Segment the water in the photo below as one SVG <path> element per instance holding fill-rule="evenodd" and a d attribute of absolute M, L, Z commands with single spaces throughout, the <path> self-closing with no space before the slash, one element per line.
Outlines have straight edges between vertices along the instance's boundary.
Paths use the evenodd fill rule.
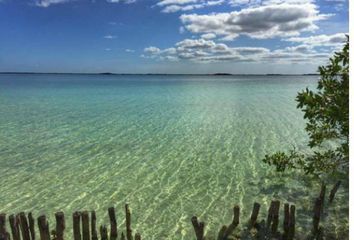
<path fill-rule="evenodd" d="M 122 229 L 124 203 L 130 203 L 133 216 L 133 228 L 139 230 L 145 239 L 193 239 L 190 217 L 195 214 L 207 223 L 207 235 L 214 236 L 222 225 L 231 222 L 233 204 L 240 205 L 243 222 L 249 217 L 254 201 L 262 203 L 261 213 L 264 217 L 270 200 L 275 198 L 296 204 L 300 232 L 311 227 L 309 212 L 320 188 L 319 182 L 296 172 L 281 175 L 260 161 L 264 155 L 275 151 L 294 147 L 306 151 L 307 134 L 304 130 L 305 123 L 294 99 L 298 91 L 306 87 L 315 88 L 317 76 L 111 76 L 89 75 L 0 75 L 0 212 L 15 213 L 22 211 L 33 211 L 35 215 L 46 213 L 53 225 L 53 213 L 62 209 L 67 215 L 67 228 L 71 228 L 71 212 L 78 210 L 96 210 L 101 224 L 108 222 L 106 209 L 111 206 L 117 207 L 118 221 Z M 348 183 L 346 180 L 338 193 L 335 204 L 331 206 L 325 224 L 338 237 L 343 237 L 348 232 Z"/>

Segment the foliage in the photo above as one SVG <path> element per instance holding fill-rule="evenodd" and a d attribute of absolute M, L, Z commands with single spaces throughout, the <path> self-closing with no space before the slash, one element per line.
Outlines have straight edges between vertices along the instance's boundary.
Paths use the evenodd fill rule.
<path fill-rule="evenodd" d="M 306 130 L 309 136 L 309 146 L 312 150 L 312 154 L 303 154 L 294 149 L 287 153 L 281 152 L 277 152 L 272 155 L 266 155 L 263 161 L 271 165 L 275 165 L 278 171 L 283 171 L 287 169 L 302 169 L 308 174 L 317 174 L 346 170 L 349 162 L 349 36 L 347 40 L 343 48 L 340 52 L 336 52 L 330 60 L 329 65 L 319 67 L 320 78 L 316 92 L 307 89 L 297 94 L 296 100 L 298 103 L 297 108 L 301 108 L 304 113 L 304 117 L 307 121 Z"/>

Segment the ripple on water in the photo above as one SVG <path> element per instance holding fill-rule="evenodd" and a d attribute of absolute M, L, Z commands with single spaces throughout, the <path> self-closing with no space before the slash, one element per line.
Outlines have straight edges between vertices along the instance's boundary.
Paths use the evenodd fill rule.
<path fill-rule="evenodd" d="M 47 213 L 53 223 L 53 212 L 63 210 L 68 214 L 76 210 L 95 209 L 99 220 L 98 224 L 107 223 L 106 210 L 109 206 L 117 206 L 119 226 L 125 223 L 122 216 L 124 203 L 129 202 L 133 213 L 133 228 L 139 230 L 146 239 L 189 239 L 192 234 L 190 219 L 192 215 L 197 215 L 207 222 L 206 231 L 213 237 L 221 225 L 231 221 L 233 204 L 240 204 L 243 221 L 249 216 L 254 200 L 262 203 L 261 216 L 265 215 L 266 205 L 274 198 L 296 204 L 299 228 L 304 230 L 309 227 L 311 218 L 308 214 L 312 207 L 312 202 L 320 187 L 317 182 L 296 172 L 289 174 L 278 174 L 260 161 L 266 153 L 294 146 L 305 150 L 307 140 L 301 112 L 297 110 L 294 98 L 297 92 L 307 86 L 315 87 L 314 77 L 231 77 L 227 78 L 178 76 L 165 79 L 157 76 L 112 76 L 0 75 L 0 173 L 2 177 L 0 211 L 10 213 L 22 211 L 32 211 L 36 214 Z M 326 229 L 332 229 L 335 236 L 346 234 L 348 230 L 348 183 L 346 178 L 336 198 L 336 204 L 329 209 L 325 224 Z M 68 218 L 68 229 L 71 225 L 71 218 Z"/>

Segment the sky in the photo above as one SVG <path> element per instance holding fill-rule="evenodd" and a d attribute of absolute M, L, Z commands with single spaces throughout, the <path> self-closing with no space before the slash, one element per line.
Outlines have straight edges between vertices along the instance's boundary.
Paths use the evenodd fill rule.
<path fill-rule="evenodd" d="M 319 65 L 326 64 L 330 56 L 341 48 L 348 32 L 349 18 L 348 0 L 0 0 L 0 72 L 21 72 L 96 73 L 104 72 L 121 73 L 158 73 L 191 74 L 228 73 L 239 74 L 294 74 L 315 73 Z"/>

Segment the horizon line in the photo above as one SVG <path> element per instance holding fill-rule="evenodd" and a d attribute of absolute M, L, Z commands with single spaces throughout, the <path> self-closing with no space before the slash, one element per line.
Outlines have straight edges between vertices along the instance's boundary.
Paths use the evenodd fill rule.
<path fill-rule="evenodd" d="M 309 75 L 321 75 L 318 73 L 298 73 L 300 74 L 292 73 L 266 73 L 262 74 L 246 73 L 225 73 L 221 72 L 211 73 L 124 73 L 102 72 L 83 73 L 75 72 L 18 72 L 6 71 L 4 72 L 0 72 L 0 74 L 40 74 L 71 75 L 186 75 L 207 76 L 233 76 L 244 75 L 273 76 L 280 75 L 278 76 L 285 75 L 283 76 L 290 75 L 298 76 Z"/>

